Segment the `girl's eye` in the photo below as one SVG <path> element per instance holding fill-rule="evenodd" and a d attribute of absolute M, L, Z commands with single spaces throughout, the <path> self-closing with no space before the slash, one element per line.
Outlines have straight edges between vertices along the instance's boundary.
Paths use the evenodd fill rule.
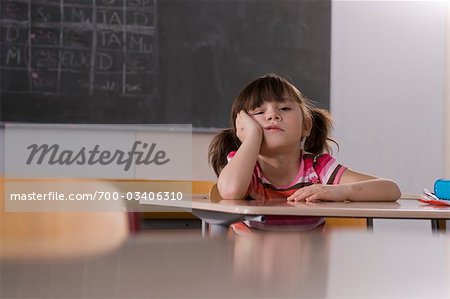
<path fill-rule="evenodd" d="M 279 110 L 285 111 L 289 111 L 292 109 L 289 107 L 283 107 Z"/>
<path fill-rule="evenodd" d="M 252 115 L 258 115 L 264 113 L 261 111 L 257 111 L 252 113 L 254 114 Z"/>

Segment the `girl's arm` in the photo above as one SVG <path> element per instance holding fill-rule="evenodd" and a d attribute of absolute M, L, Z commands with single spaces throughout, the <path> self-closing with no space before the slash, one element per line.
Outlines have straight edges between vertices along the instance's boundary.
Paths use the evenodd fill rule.
<path fill-rule="evenodd" d="M 336 185 L 347 189 L 347 200 L 354 201 L 395 201 L 399 199 L 401 195 L 400 189 L 395 182 L 387 179 L 374 177 L 369 175 L 357 172 L 347 169 L 343 174 L 340 181 L 340 185 Z"/>
<path fill-rule="evenodd" d="M 297 201 L 318 202 L 322 200 L 333 201 L 344 201 L 348 200 L 353 201 L 395 201 L 399 199 L 401 195 L 399 188 L 396 183 L 390 180 L 379 178 L 347 169 L 342 175 L 339 185 L 322 185 L 318 184 L 305 187 L 298 190 L 287 199 L 290 200 Z"/>
<path fill-rule="evenodd" d="M 236 119 L 237 136 L 238 136 L 242 143 L 234 156 L 222 170 L 218 178 L 218 190 L 223 199 L 242 199 L 246 194 L 251 181 L 252 175 L 260 150 L 263 138 L 263 134 L 261 126 L 245 112 L 241 110 Z"/>

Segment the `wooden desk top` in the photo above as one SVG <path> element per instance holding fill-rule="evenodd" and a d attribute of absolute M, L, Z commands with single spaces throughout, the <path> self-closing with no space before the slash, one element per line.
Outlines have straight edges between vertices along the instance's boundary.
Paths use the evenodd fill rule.
<path fill-rule="evenodd" d="M 434 206 L 422 203 L 415 199 L 400 199 L 396 202 L 322 202 L 320 203 L 288 202 L 284 199 L 258 200 L 223 200 L 219 202 L 212 202 L 204 196 L 198 195 L 194 195 L 191 201 L 152 202 L 147 204 L 154 205 L 165 205 L 175 207 L 182 207 L 193 210 L 241 215 L 286 215 L 309 216 L 345 217 L 378 218 L 401 218 L 424 219 L 450 219 L 450 207 Z"/>
<path fill-rule="evenodd" d="M 368 217 L 379 218 L 411 218 L 434 219 L 450 219 L 450 207 L 431 206 L 412 199 L 401 199 L 396 202 L 335 202 L 305 203 L 301 202 L 291 203 L 285 200 L 253 201 L 238 201 L 224 200 L 219 203 L 213 203 L 205 199 L 197 199 L 193 198 L 192 205 L 193 209 L 223 212 L 236 214 L 253 215 L 287 215 L 310 216 L 349 217 L 360 217 L 364 218 Z"/>
<path fill-rule="evenodd" d="M 434 235 L 415 232 L 382 234 L 353 231 L 339 231 L 326 234 L 302 233 L 268 233 L 230 239 L 203 239 L 188 233 L 144 233 L 131 238 L 115 251 L 88 257 L 84 256 L 67 259 L 11 260 L 0 260 L 2 268 L 0 298 L 253 298 L 450 298 L 449 276 L 450 270 L 450 237 L 443 235 Z"/>

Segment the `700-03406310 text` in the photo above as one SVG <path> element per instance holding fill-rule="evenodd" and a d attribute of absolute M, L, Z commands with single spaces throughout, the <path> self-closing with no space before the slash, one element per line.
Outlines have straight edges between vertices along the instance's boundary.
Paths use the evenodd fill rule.
<path fill-rule="evenodd" d="M 177 201 L 183 200 L 183 192 L 177 192 L 162 191 L 154 192 L 133 192 L 131 191 L 123 193 L 119 192 L 101 191 L 96 191 L 93 193 L 73 193 L 67 194 L 60 192 L 51 191 L 46 193 L 39 193 L 35 192 L 27 193 L 10 193 L 8 198 L 12 201 L 21 201 L 25 200 L 32 201 L 62 201 L 67 200 L 72 201 L 76 200 L 78 201 L 83 200 L 87 201 L 104 200 L 134 200 L 141 201 L 139 200 L 150 201 Z"/>

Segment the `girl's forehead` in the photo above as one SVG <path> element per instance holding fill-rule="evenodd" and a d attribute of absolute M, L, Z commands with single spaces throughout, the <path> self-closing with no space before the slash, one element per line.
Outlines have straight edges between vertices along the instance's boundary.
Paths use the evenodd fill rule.
<path fill-rule="evenodd" d="M 290 97 L 283 97 L 279 98 L 268 98 L 261 101 L 251 103 L 250 107 L 248 108 L 253 109 L 260 107 L 271 104 L 298 104 L 298 103 L 294 98 Z"/>

